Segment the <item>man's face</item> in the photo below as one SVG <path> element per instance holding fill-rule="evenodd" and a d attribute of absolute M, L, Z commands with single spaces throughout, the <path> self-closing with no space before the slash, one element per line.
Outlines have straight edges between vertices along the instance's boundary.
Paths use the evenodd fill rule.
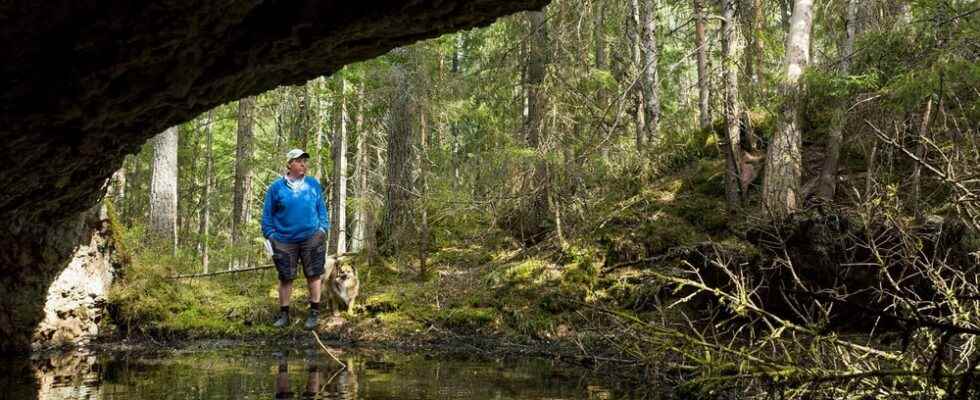
<path fill-rule="evenodd" d="M 304 176 L 307 171 L 308 158 L 304 157 L 302 157 L 295 159 L 291 160 L 288 165 L 288 169 L 291 175 L 296 176 Z"/>

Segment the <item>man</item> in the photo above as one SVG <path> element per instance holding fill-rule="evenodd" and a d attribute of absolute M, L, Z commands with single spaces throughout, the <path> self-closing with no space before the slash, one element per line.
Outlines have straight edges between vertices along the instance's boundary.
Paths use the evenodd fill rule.
<path fill-rule="evenodd" d="M 280 311 L 273 326 L 284 327 L 290 324 L 289 306 L 293 280 L 296 276 L 298 263 L 302 262 L 303 270 L 309 289 L 309 314 L 304 325 L 306 329 L 313 329 L 317 326 L 320 309 L 321 276 L 325 271 L 325 238 L 329 223 L 322 187 L 315 178 L 306 176 L 309 154 L 299 149 L 292 149 L 287 154 L 287 173 L 271 184 L 266 193 L 261 224 L 263 234 L 271 244 L 273 261 L 277 269 L 279 282 L 278 294 Z"/>

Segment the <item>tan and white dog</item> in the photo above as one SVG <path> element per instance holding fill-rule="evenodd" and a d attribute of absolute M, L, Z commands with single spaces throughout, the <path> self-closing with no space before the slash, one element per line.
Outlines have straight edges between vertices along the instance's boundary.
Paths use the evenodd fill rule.
<path fill-rule="evenodd" d="M 353 257 L 349 255 L 338 256 L 328 256 L 326 261 L 327 265 L 327 274 L 324 282 L 332 315 L 337 315 L 340 311 L 344 311 L 349 315 L 353 315 L 355 300 L 359 293 L 359 280 L 355 269 L 353 265 Z"/>

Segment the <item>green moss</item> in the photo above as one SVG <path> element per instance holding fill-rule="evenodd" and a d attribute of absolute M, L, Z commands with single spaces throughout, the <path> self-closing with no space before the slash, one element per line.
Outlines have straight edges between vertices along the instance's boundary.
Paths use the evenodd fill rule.
<path fill-rule="evenodd" d="M 640 237 L 645 239 L 644 243 L 647 255 L 653 255 L 660 254 L 672 247 L 682 246 L 692 244 L 701 239 L 703 235 L 684 219 L 674 215 L 663 212 L 657 212 L 649 217 L 647 221 L 643 224 L 639 233 Z"/>
<path fill-rule="evenodd" d="M 598 281 L 600 272 L 599 265 L 597 261 L 597 250 L 589 249 L 577 249 L 574 253 L 573 262 L 564 267 L 559 288 L 559 292 L 562 297 L 585 301 L 591 300 L 594 294 L 595 287 Z M 565 302 L 559 302 L 560 307 L 557 309 L 566 309 Z M 551 311 L 555 311 L 554 303 L 547 306 Z"/>
<path fill-rule="evenodd" d="M 394 293 L 388 292 L 384 292 L 376 294 L 367 297 L 362 304 L 366 310 L 371 313 L 382 313 L 396 311 L 400 308 L 400 301 Z"/>
<path fill-rule="evenodd" d="M 711 233 L 721 231 L 727 227 L 729 220 L 729 214 L 725 202 L 718 199 L 701 196 L 685 196 L 677 201 L 669 207 L 665 209 L 666 212 L 683 219 L 694 227 L 698 228 L 701 232 Z"/>
<path fill-rule="evenodd" d="M 444 327 L 456 330 L 475 331 L 484 328 L 492 328 L 498 318 L 497 312 L 495 309 L 487 307 L 470 307 L 453 308 L 442 312 L 437 317 Z"/>
<path fill-rule="evenodd" d="M 422 324 L 406 314 L 398 312 L 392 312 L 390 313 L 382 313 L 377 316 L 378 320 L 383 324 L 384 328 L 395 334 L 409 334 L 418 332 L 423 328 Z"/>
<path fill-rule="evenodd" d="M 486 279 L 491 286 L 515 286 L 523 288 L 531 288 L 542 285 L 547 282 L 557 280 L 560 276 L 548 262 L 537 259 L 526 260 L 506 265 L 489 273 Z"/>
<path fill-rule="evenodd" d="M 716 198 L 722 199 L 725 194 L 724 179 L 725 170 L 723 160 L 701 160 L 693 166 L 692 170 L 688 171 L 684 180 L 683 191 Z"/>
<path fill-rule="evenodd" d="M 468 246 L 464 247 L 450 247 L 441 249 L 433 254 L 430 260 L 433 265 L 468 267 L 475 267 L 489 263 L 492 259 L 490 253 L 484 248 L 480 246 Z"/>

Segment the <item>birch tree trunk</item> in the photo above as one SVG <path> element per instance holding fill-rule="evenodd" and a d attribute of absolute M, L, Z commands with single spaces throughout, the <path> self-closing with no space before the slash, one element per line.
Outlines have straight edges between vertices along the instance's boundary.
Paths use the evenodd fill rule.
<path fill-rule="evenodd" d="M 209 241 L 210 219 L 210 192 L 213 182 L 213 132 L 212 128 L 213 118 L 213 111 L 209 111 L 207 115 L 207 122 L 205 130 L 206 142 L 205 161 L 206 165 L 205 178 L 202 193 L 202 199 L 201 216 L 199 228 L 200 246 L 200 250 L 204 274 L 209 272 Z"/>
<path fill-rule="evenodd" d="M 454 191 L 461 186 L 461 178 L 460 171 L 461 159 L 460 155 L 461 149 L 461 138 L 459 125 L 458 121 L 453 120 L 450 124 L 450 131 L 452 138 L 451 150 L 452 152 L 453 176 L 452 182 Z M 453 55 L 453 62 L 451 72 L 454 79 L 461 79 L 460 74 L 463 70 L 462 65 L 464 54 L 464 50 L 465 38 L 463 33 L 458 34 Z M 458 93 L 453 94 L 458 96 Z"/>
<path fill-rule="evenodd" d="M 739 164 L 741 151 L 740 146 L 738 89 L 738 71 L 736 63 L 736 54 L 737 40 L 735 32 L 735 4 L 737 0 L 722 0 L 722 7 L 722 51 L 722 63 L 725 77 L 724 84 L 725 136 L 723 140 L 723 151 L 726 161 L 726 176 L 725 181 L 726 199 L 730 208 L 735 209 L 740 203 L 740 197 L 739 179 L 740 173 Z"/>
<path fill-rule="evenodd" d="M 843 128 L 846 117 L 846 104 L 840 104 L 832 116 L 832 124 L 827 140 L 826 153 L 820 174 L 816 192 L 819 197 L 828 200 L 833 200 L 836 194 L 837 180 L 837 172 L 839 168 L 839 156 L 843 138 Z M 858 0 L 848 0 L 845 24 L 846 24 L 846 36 L 841 51 L 840 75 L 845 76 L 849 75 L 850 58 L 853 52 L 854 41 L 857 33 L 857 22 Z"/>
<path fill-rule="evenodd" d="M 420 117 L 420 146 L 417 158 L 420 194 L 419 215 L 420 213 L 419 238 L 418 248 L 419 252 L 419 279 L 424 280 L 427 273 L 427 261 L 429 232 L 428 217 L 425 201 L 426 202 L 428 190 L 428 167 L 427 163 L 428 141 L 428 123 L 427 114 L 424 108 L 420 107 L 419 111 Z"/>
<path fill-rule="evenodd" d="M 369 132 L 364 128 L 363 121 L 364 85 L 362 82 L 358 88 L 358 99 L 354 130 L 357 136 L 356 143 L 356 156 L 354 176 L 355 187 L 354 189 L 357 196 L 356 209 L 353 224 L 353 233 L 351 239 L 351 252 L 358 253 L 365 249 L 367 229 L 367 219 L 370 201 L 370 189 L 368 185 L 368 179 L 370 167 L 370 158 L 368 154 L 369 140 Z"/>
<path fill-rule="evenodd" d="M 252 178 L 252 160 L 254 136 L 253 131 L 253 111 L 255 104 L 255 97 L 248 97 L 238 101 L 236 153 L 232 221 L 232 244 L 238 254 L 244 253 L 241 247 L 248 245 L 248 241 L 244 239 L 244 231 L 249 221 Z M 248 256 L 237 257 L 233 264 L 233 268 L 247 268 L 249 263 Z"/>
<path fill-rule="evenodd" d="M 176 230 L 178 175 L 177 150 L 178 146 L 178 128 L 174 126 L 157 135 L 152 141 L 154 150 L 150 190 L 150 215 L 149 232 L 153 238 L 169 245 L 172 251 L 176 253 Z"/>
<path fill-rule="evenodd" d="M 347 116 L 346 81 L 341 77 L 340 84 L 339 119 L 338 123 L 339 128 L 334 134 L 332 147 L 334 165 L 333 178 L 334 182 L 332 199 L 331 228 L 329 250 L 331 254 L 341 255 L 346 253 L 347 249 L 346 236 L 346 208 L 347 186 Z"/>
<path fill-rule="evenodd" d="M 694 0 L 695 19 L 695 43 L 697 47 L 697 67 L 699 99 L 699 119 L 701 130 L 711 129 L 711 117 L 709 105 L 710 99 L 710 91 L 709 93 L 710 79 L 707 69 L 707 44 L 705 41 L 705 33 L 704 29 L 705 20 L 703 0 Z"/>
<path fill-rule="evenodd" d="M 786 47 L 785 63 L 786 68 L 779 88 L 784 101 L 777 119 L 777 129 L 768 150 L 763 188 L 763 202 L 770 215 L 776 218 L 781 218 L 800 208 L 801 152 L 801 136 L 798 105 L 799 81 L 809 60 L 810 38 L 812 23 L 812 10 L 813 0 L 795 0 Z"/>

